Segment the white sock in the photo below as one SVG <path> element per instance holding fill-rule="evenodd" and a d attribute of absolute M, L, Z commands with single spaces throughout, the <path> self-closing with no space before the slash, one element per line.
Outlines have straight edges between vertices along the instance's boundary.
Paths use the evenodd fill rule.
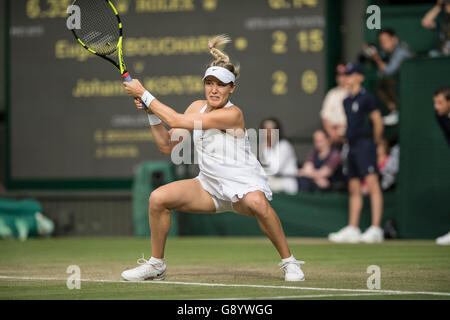
<path fill-rule="evenodd" d="M 283 264 L 289 262 L 296 261 L 295 257 L 292 255 L 291 256 L 291 257 L 284 259 L 282 259 L 282 262 Z"/>
<path fill-rule="evenodd" d="M 164 257 L 163 259 L 159 259 L 157 258 L 151 257 L 149 261 L 149 262 L 153 262 L 157 263 L 164 264 Z"/>

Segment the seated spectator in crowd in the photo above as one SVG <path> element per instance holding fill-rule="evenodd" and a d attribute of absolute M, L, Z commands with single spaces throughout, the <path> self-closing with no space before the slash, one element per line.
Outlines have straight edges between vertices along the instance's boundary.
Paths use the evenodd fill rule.
<path fill-rule="evenodd" d="M 284 192 L 292 195 L 297 193 L 298 189 L 297 180 L 295 178 L 298 170 L 297 161 L 297 157 L 294 149 L 290 142 L 284 137 L 284 132 L 278 119 L 273 118 L 269 118 L 262 121 L 260 129 L 266 129 L 266 143 L 261 145 L 260 159 L 261 163 L 269 178 L 269 183 L 273 192 Z M 274 142 L 272 130 L 278 130 L 278 139 Z"/>
<path fill-rule="evenodd" d="M 338 150 L 332 147 L 331 140 L 323 130 L 319 130 L 314 133 L 313 139 L 314 143 L 314 149 L 309 155 L 304 165 L 298 172 L 298 183 L 300 192 L 305 192 L 326 191 L 331 189 L 333 182 L 337 181 L 339 174 L 338 170 L 341 166 L 342 161 Z"/>
<path fill-rule="evenodd" d="M 377 148 L 377 159 L 378 169 L 381 170 L 386 167 L 387 161 L 388 163 L 390 153 L 390 149 L 388 141 L 386 139 L 382 139 L 378 145 Z"/>
<path fill-rule="evenodd" d="M 378 170 L 380 174 L 380 181 L 381 187 L 383 191 L 387 191 L 392 188 L 395 184 L 397 175 L 399 170 L 399 153 L 400 149 L 398 143 L 390 149 L 389 142 L 384 139 L 377 145 L 377 158 Z M 368 195 L 368 189 L 367 184 L 364 180 L 363 185 L 363 194 Z"/>
<path fill-rule="evenodd" d="M 438 0 L 435 6 L 428 11 L 422 20 L 422 26 L 427 29 L 433 30 L 434 29 L 438 29 L 439 45 L 439 50 L 433 50 L 430 52 L 430 56 L 450 56 L 450 0 Z"/>
<path fill-rule="evenodd" d="M 390 112 L 388 115 L 383 118 L 384 125 L 396 125 L 398 122 L 398 102 L 397 87 L 398 79 L 397 79 L 402 63 L 408 58 L 412 57 L 412 54 L 406 44 L 401 43 L 395 31 L 391 29 L 382 29 L 378 35 L 378 40 L 381 50 L 380 54 L 377 49 L 373 46 L 365 49 L 366 54 L 376 63 L 381 79 L 377 82 L 376 89 L 377 95 L 381 102 L 383 102 Z"/>
<path fill-rule="evenodd" d="M 440 126 L 447 141 L 449 147 L 450 149 L 450 87 L 444 87 L 437 90 L 435 93 L 433 98 L 434 102 L 434 107 L 436 111 L 436 116 L 438 123 Z M 436 243 L 439 245 L 450 245 L 450 232 L 445 235 L 436 239 Z"/>
<path fill-rule="evenodd" d="M 436 118 L 438 123 L 441 128 L 450 148 L 450 87 L 444 87 L 437 90 L 434 94 L 433 101 L 434 99 L 434 106 L 436 113 Z"/>
<path fill-rule="evenodd" d="M 322 119 L 323 126 L 330 139 L 332 144 L 340 148 L 345 140 L 345 133 L 347 124 L 346 117 L 343 105 L 343 101 L 348 95 L 348 91 L 346 87 L 345 74 L 346 68 L 346 64 L 339 64 L 336 68 L 336 80 L 337 86 L 328 92 L 324 100 L 320 114 Z"/>

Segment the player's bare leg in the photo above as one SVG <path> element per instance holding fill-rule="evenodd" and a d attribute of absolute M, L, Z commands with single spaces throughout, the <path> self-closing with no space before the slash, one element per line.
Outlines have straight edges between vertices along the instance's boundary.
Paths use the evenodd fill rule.
<path fill-rule="evenodd" d="M 170 210 L 177 210 L 189 213 L 213 213 L 216 209 L 213 201 L 209 193 L 204 190 L 199 180 L 195 179 L 174 182 L 159 188 L 152 192 L 149 201 L 149 221 L 151 232 L 151 238 L 152 256 L 161 259 L 164 257 L 164 250 L 167 237 L 170 230 L 171 222 L 171 217 Z"/>
<path fill-rule="evenodd" d="M 123 272 L 122 277 L 126 280 L 133 281 L 156 280 L 164 280 L 166 272 L 166 265 L 164 259 L 164 252 L 166 241 L 171 225 L 171 215 L 170 210 L 177 210 L 185 212 L 198 213 L 208 213 L 215 212 L 215 206 L 211 197 L 202 187 L 198 180 L 193 179 L 174 182 L 159 188 L 152 192 L 149 201 L 149 220 L 151 231 L 151 237 L 152 257 L 148 260 L 142 258 L 137 261 L 140 266 Z"/>
<path fill-rule="evenodd" d="M 270 205 L 262 192 L 256 191 L 248 194 L 238 202 L 233 204 L 234 209 L 239 213 L 256 218 L 263 232 L 271 241 L 279 253 L 282 259 L 290 257 L 291 255 L 281 223 L 276 213 Z"/>
<path fill-rule="evenodd" d="M 279 265 L 285 270 L 285 281 L 303 281 L 305 277 L 299 265 L 305 262 L 298 261 L 294 258 L 289 249 L 283 228 L 277 214 L 270 205 L 265 196 L 261 191 L 256 191 L 247 194 L 245 197 L 238 202 L 233 204 L 234 209 L 241 214 L 256 218 L 262 231 L 271 241 L 279 253 L 282 259 L 282 263 Z"/>

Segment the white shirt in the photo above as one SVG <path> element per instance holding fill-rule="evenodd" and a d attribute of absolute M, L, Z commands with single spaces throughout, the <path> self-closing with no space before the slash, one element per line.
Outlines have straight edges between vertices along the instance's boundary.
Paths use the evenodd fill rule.
<path fill-rule="evenodd" d="M 296 194 L 298 191 L 298 185 L 295 177 L 297 174 L 298 170 L 296 153 L 292 145 L 286 140 L 282 140 L 277 144 L 269 148 L 263 148 L 261 155 L 261 161 L 264 166 L 265 171 L 269 177 L 269 181 L 272 191 L 279 192 L 285 192 L 289 194 Z M 282 177 L 277 177 L 275 175 L 278 175 Z M 283 177 L 284 176 L 290 176 L 288 177 Z"/>
<path fill-rule="evenodd" d="M 339 87 L 337 87 L 330 90 L 327 94 L 324 100 L 322 108 L 320 114 L 322 118 L 327 120 L 334 126 L 347 126 L 347 120 L 344 109 L 343 102 L 348 95 L 348 91 Z M 343 136 L 345 133 L 345 127 L 338 133 Z"/>

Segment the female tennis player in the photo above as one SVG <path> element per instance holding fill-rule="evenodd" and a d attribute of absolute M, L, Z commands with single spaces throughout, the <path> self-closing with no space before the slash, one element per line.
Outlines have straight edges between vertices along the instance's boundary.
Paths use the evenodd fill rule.
<path fill-rule="evenodd" d="M 158 188 L 151 193 L 149 201 L 149 220 L 151 232 L 151 242 L 152 256 L 148 261 L 143 258 L 138 260 L 139 267 L 122 272 L 122 278 L 130 281 L 163 280 L 166 274 L 166 266 L 164 258 L 164 250 L 171 223 L 170 209 L 190 213 L 232 212 L 256 218 L 262 230 L 272 242 L 282 259 L 279 266 L 285 271 L 285 281 L 303 281 L 305 278 L 300 266 L 304 262 L 296 260 L 290 252 L 280 220 L 268 201 L 272 199 L 272 193 L 268 184 L 268 180 L 260 164 L 251 151 L 242 111 L 229 100 L 236 87 L 236 81 L 239 71 L 239 67 L 232 65 L 229 56 L 216 47 L 231 41 L 226 35 L 213 37 L 209 42 L 210 50 L 215 59 L 208 67 L 203 78 L 205 94 L 205 100 L 194 101 L 183 114 L 178 113 L 155 98 L 136 79 L 131 82 L 124 82 L 126 92 L 133 97 L 138 108 L 143 109 L 141 101 L 146 104 L 153 135 L 162 154 L 170 154 L 173 148 L 182 141 L 172 141 L 171 136 L 175 131 L 181 129 L 193 131 L 194 145 L 198 153 L 200 173 L 195 179 L 174 182 Z M 163 126 L 162 121 L 173 129 L 169 131 Z"/>

